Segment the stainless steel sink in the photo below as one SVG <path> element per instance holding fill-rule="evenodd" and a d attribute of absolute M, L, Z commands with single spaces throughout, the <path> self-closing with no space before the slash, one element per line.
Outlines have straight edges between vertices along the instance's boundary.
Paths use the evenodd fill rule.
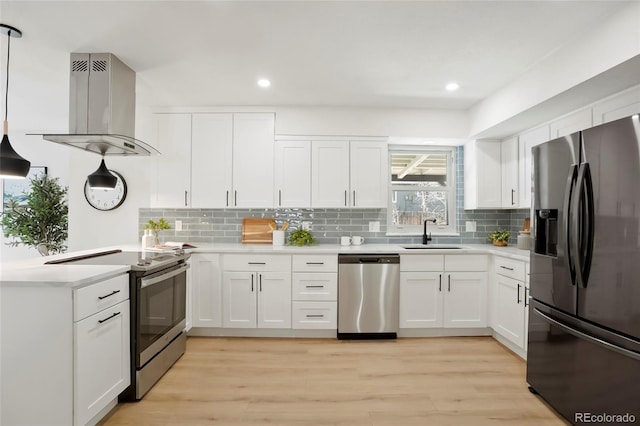
<path fill-rule="evenodd" d="M 432 250 L 453 249 L 462 249 L 462 247 L 453 245 L 437 245 L 439 244 L 427 245 L 418 244 L 414 245 L 410 245 L 400 246 L 405 249 L 426 250 Z"/>

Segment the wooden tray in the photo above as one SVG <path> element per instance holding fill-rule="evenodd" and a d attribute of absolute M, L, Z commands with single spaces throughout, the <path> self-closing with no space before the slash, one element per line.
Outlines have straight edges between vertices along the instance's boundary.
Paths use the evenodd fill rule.
<path fill-rule="evenodd" d="M 241 242 L 244 244 L 272 244 L 272 231 L 268 224 L 275 224 L 275 220 L 272 218 L 243 218 L 242 227 L 242 238 Z"/>

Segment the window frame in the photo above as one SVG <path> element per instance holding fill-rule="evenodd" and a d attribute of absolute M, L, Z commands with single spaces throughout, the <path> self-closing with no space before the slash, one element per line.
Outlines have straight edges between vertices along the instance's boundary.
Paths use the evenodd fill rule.
<path fill-rule="evenodd" d="M 443 225 L 427 224 L 428 230 L 433 236 L 459 236 L 457 229 L 457 186 L 456 177 L 457 151 L 456 146 L 446 145 L 389 145 L 388 152 L 389 171 L 388 174 L 388 189 L 387 226 L 386 236 L 421 236 L 423 233 L 423 225 L 403 225 L 399 226 L 393 224 L 393 203 L 394 191 L 406 190 L 425 191 L 444 191 L 448 193 L 447 202 L 447 208 L 449 212 L 449 225 Z M 448 165 L 447 169 L 446 186 L 429 188 L 418 185 L 404 184 L 394 184 L 392 180 L 392 163 L 393 153 L 409 152 L 421 154 L 426 153 L 438 153 L 447 155 L 447 161 Z"/>

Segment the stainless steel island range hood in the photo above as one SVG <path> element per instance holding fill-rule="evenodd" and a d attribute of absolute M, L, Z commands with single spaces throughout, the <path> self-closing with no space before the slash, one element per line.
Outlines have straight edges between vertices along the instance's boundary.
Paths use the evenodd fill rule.
<path fill-rule="evenodd" d="M 154 147 L 134 138 L 135 120 L 135 89 L 136 79 L 135 72 L 111 53 L 71 53 L 69 114 L 69 134 L 43 134 L 43 139 L 71 146 L 102 155 L 142 155 L 160 154 Z"/>

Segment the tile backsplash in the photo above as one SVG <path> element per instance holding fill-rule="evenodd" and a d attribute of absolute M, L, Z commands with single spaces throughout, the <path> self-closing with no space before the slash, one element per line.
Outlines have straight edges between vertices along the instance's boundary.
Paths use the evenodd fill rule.
<path fill-rule="evenodd" d="M 149 219 L 155 220 L 164 216 L 173 228 L 169 230 L 161 231 L 160 236 L 161 241 L 177 241 L 206 244 L 221 243 L 241 243 L 242 219 L 246 217 L 275 218 L 278 225 L 287 220 L 290 224 L 289 230 L 299 229 L 304 221 L 311 221 L 311 229 L 315 239 L 320 243 L 329 244 L 338 244 L 341 235 L 359 235 L 365 238 L 365 243 L 421 243 L 421 236 L 386 236 L 387 209 L 183 209 L 157 209 L 145 208 L 139 210 L 139 223 L 141 231 Z M 516 244 L 517 231 L 521 229 L 525 218 L 529 215 L 529 210 L 466 210 L 458 209 L 457 215 L 459 236 L 434 237 L 434 243 L 488 243 L 487 235 L 498 227 L 509 229 L 512 233 L 510 244 Z M 466 221 L 476 221 L 476 232 L 468 232 L 464 230 Z M 380 222 L 380 232 L 369 232 L 369 224 L 372 220 Z M 175 220 L 182 220 L 182 231 L 175 231 Z"/>

